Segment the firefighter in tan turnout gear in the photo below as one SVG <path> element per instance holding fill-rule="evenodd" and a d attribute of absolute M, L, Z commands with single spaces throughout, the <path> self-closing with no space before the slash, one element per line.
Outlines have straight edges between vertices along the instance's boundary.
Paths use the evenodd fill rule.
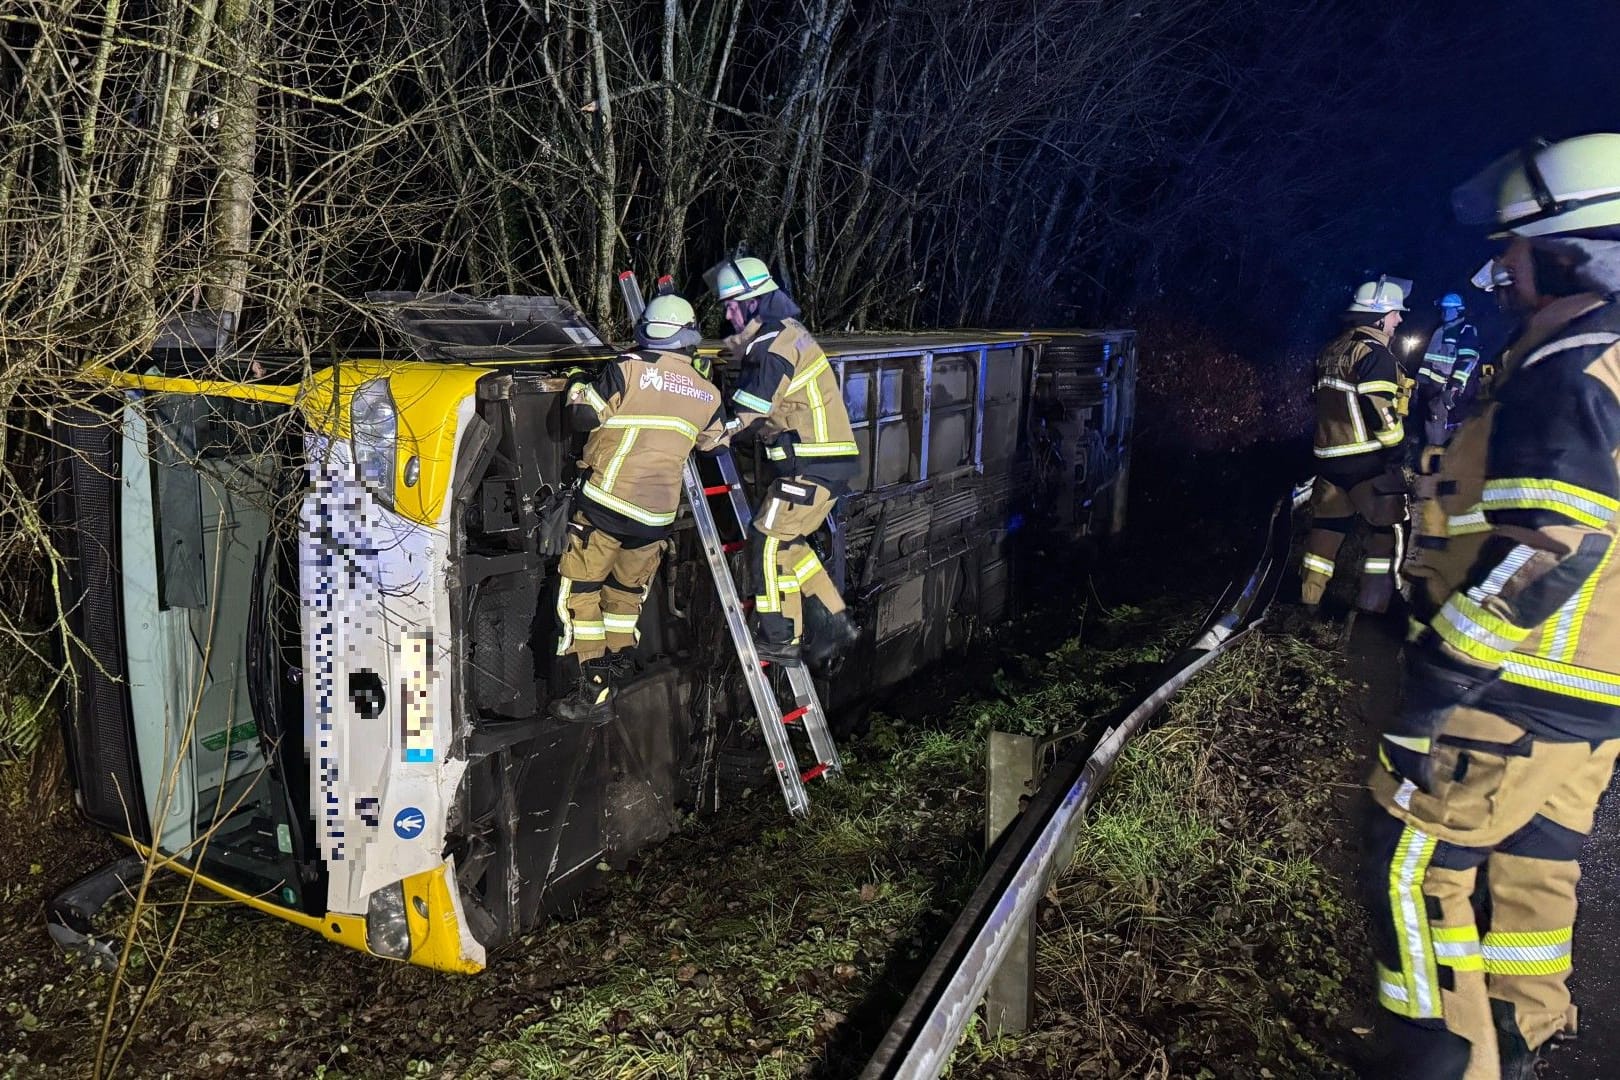
<path fill-rule="evenodd" d="M 1357 609 L 1370 612 L 1385 612 L 1394 592 L 1399 527 L 1405 522 L 1404 479 L 1399 469 L 1405 426 L 1397 413 L 1398 365 L 1389 347 L 1391 336 L 1401 320 L 1412 282 L 1382 276 L 1359 287 L 1344 318 L 1349 325 L 1318 357 L 1314 390 L 1317 418 L 1313 449 L 1318 471 L 1311 500 L 1313 523 L 1302 561 L 1302 600 L 1310 609 L 1318 606 L 1335 571 L 1338 550 L 1359 518 L 1371 526 L 1362 561 Z"/>
<path fill-rule="evenodd" d="M 781 663 L 825 663 L 859 638 L 837 588 L 806 539 L 821 527 L 861 465 L 840 385 L 824 352 L 798 318 L 801 310 L 775 282 L 762 260 L 742 256 L 721 262 L 704 276 L 736 333 L 725 342 L 732 354 L 741 358 L 740 381 L 732 397 L 736 432 L 755 431 L 776 474 L 754 517 L 749 558 L 754 597 L 755 636 L 761 657 Z"/>
<path fill-rule="evenodd" d="M 604 365 L 594 382 L 576 382 L 566 396 L 575 431 L 591 431 L 584 449 L 579 511 L 570 524 L 568 546 L 559 563 L 559 653 L 579 658 L 580 677 L 578 689 L 552 706 L 559 717 L 579 723 L 609 720 L 614 692 L 629 674 L 639 615 L 680 504 L 682 468 L 694 447 L 707 451 L 726 444 L 725 412 L 720 392 L 709 380 L 706 363 L 695 369 L 693 355 L 701 339 L 691 306 L 677 295 L 662 295 L 648 303 L 634 331 L 641 348 Z"/>
<path fill-rule="evenodd" d="M 1507 242 L 1493 274 L 1499 295 L 1526 320 L 1502 359 L 1494 396 L 1464 422 L 1441 460 L 1437 496 L 1443 515 L 1426 517 L 1401 705 L 1382 736 L 1370 786 L 1374 801 L 1364 845 L 1364 881 L 1377 964 L 1379 1076 L 1527 1080 L 1543 1044 L 1566 1025 L 1579 854 L 1620 749 L 1620 306 L 1620 134 L 1601 134 L 1534 146 L 1498 162 L 1455 193 L 1458 216 L 1465 224 L 1493 222 Z M 1478 917 L 1471 901 L 1479 869 L 1485 867 L 1490 899 Z"/>

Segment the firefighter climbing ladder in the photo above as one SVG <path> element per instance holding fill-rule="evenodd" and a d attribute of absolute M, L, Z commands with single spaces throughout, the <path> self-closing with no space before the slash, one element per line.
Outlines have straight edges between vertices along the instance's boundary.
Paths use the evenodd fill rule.
<path fill-rule="evenodd" d="M 843 769 L 809 670 L 801 664 L 780 665 L 786 672 L 796 706 L 784 714 L 766 665 L 759 658 L 726 556 L 746 540 L 734 545 L 723 544 L 708 500 L 726 494 L 739 527 L 739 535 L 746 537 L 752 517 L 738 474 L 736 464 L 728 449 L 714 455 L 722 479 L 718 485 L 704 486 L 695 454 L 683 467 L 683 482 L 726 619 L 788 809 L 796 817 L 809 813 L 809 799 L 804 784 L 820 777 L 840 777 Z M 796 725 L 805 731 L 818 762 L 801 772 L 789 732 Z"/>
<path fill-rule="evenodd" d="M 721 541 L 709 500 L 726 494 L 739 529 L 738 536 L 746 538 L 753 518 L 730 450 L 723 450 L 714 456 L 719 468 L 721 484 L 705 487 L 694 454 L 683 466 L 683 484 L 759 720 L 788 810 L 798 818 L 809 814 L 809 799 L 804 784 L 819 777 L 841 777 L 842 766 L 809 671 L 801 665 L 784 665 L 796 706 L 783 714 L 775 686 L 759 658 L 727 560 L 729 546 Z M 617 279 L 631 324 L 638 320 L 646 304 L 633 270 L 620 273 Z M 801 772 L 789 732 L 793 726 L 801 726 L 807 734 L 818 763 Z M 667 274 L 654 285 L 658 294 L 673 286 Z"/>

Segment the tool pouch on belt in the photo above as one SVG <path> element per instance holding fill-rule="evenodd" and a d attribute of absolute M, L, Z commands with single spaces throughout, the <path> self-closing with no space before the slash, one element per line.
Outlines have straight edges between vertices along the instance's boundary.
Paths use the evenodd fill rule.
<path fill-rule="evenodd" d="M 542 556 L 559 556 L 567 549 L 569 524 L 572 518 L 578 490 L 578 483 L 566 487 L 554 489 L 541 505 L 537 514 L 537 549 Z"/>
<path fill-rule="evenodd" d="M 1404 419 L 1409 415 L 1411 399 L 1416 387 L 1416 380 L 1405 371 L 1404 366 L 1397 364 L 1396 374 L 1397 392 L 1395 399 L 1395 407 L 1396 415 Z"/>

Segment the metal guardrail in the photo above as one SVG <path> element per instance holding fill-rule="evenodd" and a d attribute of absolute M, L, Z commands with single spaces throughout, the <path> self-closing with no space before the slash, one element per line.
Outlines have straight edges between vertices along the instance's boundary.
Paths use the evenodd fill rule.
<path fill-rule="evenodd" d="M 1288 560 L 1293 500 L 1292 491 L 1273 508 L 1262 552 L 1245 582 L 1230 585 L 1192 642 L 1161 669 L 1162 678 L 1155 688 L 1127 702 L 1111 716 L 1111 725 L 1088 756 L 1076 749 L 1061 756 L 1006 836 L 991 864 L 862 1073 L 861 1080 L 932 1080 L 941 1074 L 991 980 L 1030 919 L 1052 873 L 1067 861 L 1088 807 L 1109 778 L 1125 745 L 1200 671 L 1260 623 L 1284 576 Z"/>

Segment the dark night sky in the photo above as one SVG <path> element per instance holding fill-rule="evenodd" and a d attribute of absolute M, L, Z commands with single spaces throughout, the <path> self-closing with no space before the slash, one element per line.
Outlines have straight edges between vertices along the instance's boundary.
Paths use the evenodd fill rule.
<path fill-rule="evenodd" d="M 1392 145 L 1399 149 L 1396 160 L 1405 164 L 1368 206 L 1373 215 L 1387 214 L 1361 251 L 1348 252 L 1352 272 L 1381 268 L 1416 279 L 1416 309 L 1428 309 L 1441 293 L 1456 290 L 1468 297 L 1467 278 L 1490 254 L 1494 245 L 1477 231 L 1454 224 L 1450 210 L 1450 190 L 1492 160 L 1540 134 L 1554 139 L 1595 131 L 1620 131 L 1620 0 L 1434 0 L 1420 8 L 1443 31 L 1434 37 L 1455 44 L 1437 49 L 1431 42 L 1415 48 L 1411 61 L 1412 92 L 1391 104 Z"/>

